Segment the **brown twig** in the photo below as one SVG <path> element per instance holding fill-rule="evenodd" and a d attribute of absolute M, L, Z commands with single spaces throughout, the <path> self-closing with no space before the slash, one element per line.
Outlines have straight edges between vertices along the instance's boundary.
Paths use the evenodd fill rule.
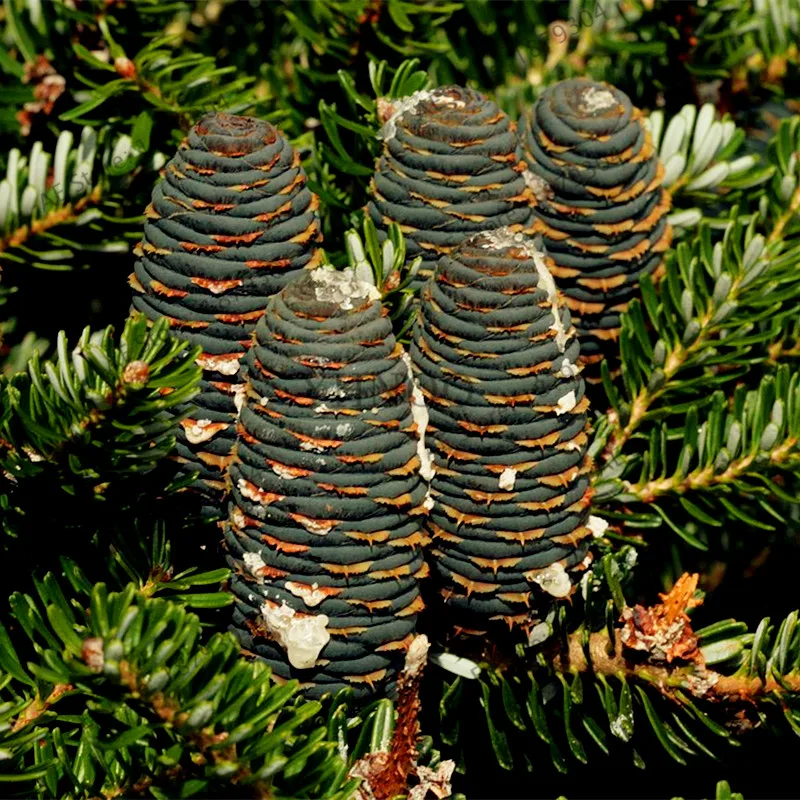
<path fill-rule="evenodd" d="M 679 664 L 668 666 L 655 664 L 645 661 L 638 661 L 628 657 L 622 638 L 622 630 L 617 629 L 613 647 L 606 632 L 595 633 L 590 636 L 589 647 L 591 663 L 587 661 L 580 634 L 571 634 L 568 640 L 568 653 L 563 656 L 556 656 L 552 664 L 561 671 L 575 673 L 591 672 L 595 674 L 640 679 L 656 685 L 668 697 L 674 689 L 684 689 L 707 700 L 724 702 L 741 701 L 752 701 L 760 697 L 800 692 L 800 675 L 783 675 L 780 683 L 771 677 L 765 682 L 759 678 L 745 675 L 724 675 L 709 669 L 698 670 L 694 665 Z"/>
<path fill-rule="evenodd" d="M 10 248 L 21 246 L 30 239 L 43 233 L 56 226 L 75 222 L 83 211 L 88 207 L 99 203 L 102 198 L 101 186 L 97 185 L 90 194 L 73 203 L 69 203 L 50 212 L 41 218 L 18 228 L 10 232 L 5 236 L 0 238 L 0 254 Z"/>
<path fill-rule="evenodd" d="M 389 758 L 384 774 L 383 793 L 375 795 L 380 799 L 384 798 L 388 799 L 404 792 L 408 784 L 408 780 L 413 771 L 417 757 L 417 741 L 420 733 L 418 717 L 420 709 L 419 693 L 424 667 L 427 661 L 428 642 L 426 637 L 417 637 L 409 648 L 405 667 L 398 681 L 398 697 L 396 707 L 397 720 L 388 754 Z"/>
<path fill-rule="evenodd" d="M 781 677 L 780 682 L 770 676 L 767 680 L 745 674 L 724 675 L 707 668 L 686 611 L 700 602 L 694 597 L 698 575 L 683 574 L 669 593 L 661 595 L 662 602 L 650 607 L 636 606 L 623 611 L 624 627 L 615 630 L 613 642 L 605 631 L 590 634 L 587 658 L 580 632 L 569 635 L 566 651 L 555 656 L 552 663 L 558 671 L 573 673 L 587 673 L 643 680 L 657 687 L 664 696 L 678 701 L 675 691 L 682 690 L 707 701 L 728 704 L 753 703 L 759 698 L 800 692 L 800 675 L 790 674 Z"/>
<path fill-rule="evenodd" d="M 39 697 L 35 698 L 23 711 L 15 721 L 12 727 L 12 732 L 16 732 L 35 721 L 65 694 L 75 688 L 70 684 L 56 684 L 50 693 L 47 698 L 43 699 Z"/>
<path fill-rule="evenodd" d="M 709 489 L 735 482 L 746 474 L 758 456 L 764 454 L 758 453 L 745 456 L 730 463 L 723 473 L 715 473 L 713 465 L 691 473 L 682 479 L 674 476 L 661 480 L 655 480 L 640 484 L 633 484 L 627 481 L 624 482 L 626 492 L 637 496 L 639 502 L 650 503 L 667 494 L 684 494 L 702 489 Z M 783 466 L 792 454 L 796 454 L 798 439 L 790 437 L 769 453 L 769 466 Z"/>
<path fill-rule="evenodd" d="M 783 230 L 789 222 L 800 210 L 800 185 L 795 189 L 788 206 L 784 212 L 777 220 L 766 242 L 769 245 L 779 240 L 783 234 Z"/>
<path fill-rule="evenodd" d="M 670 381 L 687 363 L 695 353 L 712 335 L 711 324 L 717 308 L 708 308 L 699 319 L 700 331 L 695 339 L 687 347 L 680 343 L 668 356 L 662 368 L 664 379 L 659 387 L 652 391 L 646 386 L 640 389 L 632 404 L 628 421 L 624 427 L 613 411 L 609 416 L 614 429 L 606 449 L 606 454 L 617 454 L 635 432 L 655 400 L 667 391 Z M 739 282 L 737 279 L 732 285 L 728 300 L 735 300 L 738 294 Z"/>
<path fill-rule="evenodd" d="M 417 766 L 417 743 L 420 733 L 418 717 L 420 709 L 419 692 L 429 645 L 427 637 L 419 635 L 412 642 L 407 653 L 405 667 L 398 679 L 395 729 L 388 750 L 370 753 L 358 761 L 350 770 L 350 775 L 365 779 L 357 796 L 362 800 L 389 800 L 399 795 L 424 797 L 429 789 L 438 796 L 444 797 L 450 794 L 448 761 L 444 771 L 435 772 Z M 409 790 L 410 778 L 416 778 L 420 785 Z"/>

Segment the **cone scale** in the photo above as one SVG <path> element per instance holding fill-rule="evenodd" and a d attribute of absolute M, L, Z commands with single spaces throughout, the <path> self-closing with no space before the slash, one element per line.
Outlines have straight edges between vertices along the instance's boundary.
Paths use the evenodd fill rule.
<path fill-rule="evenodd" d="M 673 236 L 667 220 L 671 197 L 661 186 L 663 171 L 640 112 L 623 92 L 608 84 L 578 78 L 549 86 L 520 123 L 521 154 L 534 178 L 536 199 L 534 233 L 543 236 L 547 265 L 564 294 L 580 336 L 583 362 L 595 365 L 605 357 L 616 363 L 621 314 L 638 292 L 641 277 L 656 273 Z M 600 375 L 596 366 L 589 375 Z"/>
<path fill-rule="evenodd" d="M 555 597 L 569 596 L 575 575 L 588 565 L 589 460 L 587 456 L 587 403 L 578 367 L 579 343 L 541 255 L 525 236 L 506 230 L 476 236 L 439 262 L 434 277 L 423 288 L 420 314 L 409 349 L 416 379 L 430 413 L 426 439 L 435 459 L 431 489 L 433 506 L 425 524 L 433 540 L 430 551 L 442 598 L 463 630 L 483 634 L 498 622 L 529 631 Z"/>
<path fill-rule="evenodd" d="M 164 171 L 164 179 L 157 184 L 147 211 L 144 238 L 135 252 L 139 256 L 131 282 L 135 292 L 132 306 L 154 320 L 167 316 L 174 334 L 202 348 L 199 364 L 204 368 L 201 390 L 188 419 L 183 420 L 178 439 L 178 457 L 187 472 L 200 472 L 194 487 L 219 504 L 224 493 L 225 472 L 235 440 L 235 418 L 245 392 L 239 363 L 249 347 L 252 331 L 263 314 L 268 299 L 303 269 L 313 267 L 320 258 L 315 244 L 320 240 L 317 198 L 309 191 L 298 153 L 278 129 L 259 119 L 212 113 L 197 123 Z"/>
<path fill-rule="evenodd" d="M 427 542 L 422 526 L 427 488 L 420 475 L 419 438 L 411 404 L 411 384 L 401 346 L 395 341 L 388 316 L 371 285 L 353 279 L 352 273 L 318 269 L 305 275 L 273 298 L 257 327 L 255 344 L 247 357 L 248 391 L 240 418 L 238 452 L 230 468 L 232 489 L 229 520 L 224 530 L 229 562 L 235 573 L 230 586 L 237 600 L 233 627 L 245 650 L 266 660 L 279 679 L 297 678 L 311 697 L 351 686 L 357 697 L 368 697 L 379 691 L 391 691 L 422 606 L 418 581 L 428 573 L 421 549 Z"/>
<path fill-rule="evenodd" d="M 431 275 L 439 256 L 450 252 L 465 239 L 477 232 L 506 226 L 521 231 L 530 223 L 532 195 L 522 175 L 524 164 L 518 160 L 516 126 L 495 103 L 476 91 L 454 86 L 423 92 L 392 102 L 388 109 L 391 114 L 382 131 L 384 145 L 370 189 L 371 197 L 367 211 L 379 230 L 384 232 L 390 222 L 398 222 L 406 239 L 409 260 L 422 255 L 422 261 L 415 284 L 417 288 Z"/>

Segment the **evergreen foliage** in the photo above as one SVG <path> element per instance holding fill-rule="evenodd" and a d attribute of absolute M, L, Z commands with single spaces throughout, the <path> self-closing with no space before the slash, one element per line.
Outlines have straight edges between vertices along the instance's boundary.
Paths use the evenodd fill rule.
<path fill-rule="evenodd" d="M 719 775 L 701 772 L 716 760 L 736 790 L 773 795 L 800 726 L 800 628 L 792 589 L 797 560 L 800 453 L 800 105 L 799 0 L 711 0 L 697 5 L 656 0 L 554 0 L 549 2 L 372 0 L 247 0 L 3 0 L 0 19 L 0 573 L 9 602 L 0 610 L 0 781 L 4 795 L 41 798 L 186 797 L 367 798 L 402 791 L 412 800 L 434 797 L 597 795 L 708 796 Z M 387 147 L 379 133 L 402 97 L 456 84 L 518 122 L 556 82 L 583 77 L 615 85 L 639 109 L 661 163 L 675 239 L 663 255 L 663 275 L 643 276 L 627 310 L 618 314 L 619 344 L 591 393 L 592 554 L 569 602 L 547 603 L 525 642 L 503 635 L 459 638 L 445 613 L 419 615 L 432 646 L 425 672 L 403 671 L 396 698 L 357 703 L 351 690 L 311 701 L 296 681 L 275 681 L 268 665 L 243 657 L 229 626 L 233 609 L 219 527 L 203 518 L 201 502 L 187 490 L 200 473 L 178 468 L 175 446 L 204 386 L 197 348 L 171 334 L 168 321 L 131 312 L 128 285 L 153 186 L 194 125 L 209 112 L 251 115 L 281 127 L 318 198 L 324 262 L 376 287 L 399 343 L 413 339 L 420 264 L 411 217 L 374 214 L 376 162 Z M 742 798 L 721 780 L 717 799 Z M 756 766 L 758 746 L 771 748 L 769 764 Z M 427 601 L 437 590 L 433 578 L 421 586 Z M 436 175 L 427 201 L 444 191 Z"/>
<path fill-rule="evenodd" d="M 110 592 L 104 583 L 90 584 L 75 564 L 65 559 L 63 567 L 71 587 L 70 601 L 51 572 L 36 582 L 37 598 L 17 593 L 9 600 L 14 621 L 29 639 L 35 660 L 23 665 L 4 627 L 0 629 L 4 721 L 9 722 L 2 739 L 4 766 L 0 781 L 36 781 L 39 797 L 96 794 L 111 796 L 148 793 L 156 797 L 191 797 L 236 783 L 263 797 L 345 798 L 351 795 L 355 784 L 346 780 L 346 766 L 322 727 L 307 724 L 322 711 L 319 702 L 291 702 L 298 684 L 272 685 L 268 667 L 239 659 L 237 643 L 229 633 L 218 633 L 201 645 L 201 620 L 173 599 L 157 598 L 130 583 L 119 592 Z M 219 574 L 183 579 L 184 586 L 217 580 Z"/>
<path fill-rule="evenodd" d="M 64 333 L 58 335 L 55 360 L 42 362 L 36 350 L 24 371 L 0 379 L 1 414 L 0 419 L 0 461 L 4 531 L 11 535 L 20 535 L 15 526 L 22 523 L 30 535 L 32 528 L 25 518 L 48 497 L 53 504 L 104 501 L 128 490 L 127 477 L 153 471 L 175 446 L 176 417 L 172 412 L 195 396 L 200 372 L 195 360 L 198 351 L 169 336 L 165 319 L 148 328 L 145 316 L 136 314 L 128 320 L 117 345 L 110 327 L 93 335 L 87 327 L 71 352 Z"/>

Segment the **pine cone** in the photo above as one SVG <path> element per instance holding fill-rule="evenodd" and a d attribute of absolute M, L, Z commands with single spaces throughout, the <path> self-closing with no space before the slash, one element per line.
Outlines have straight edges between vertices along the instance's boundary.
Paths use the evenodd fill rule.
<path fill-rule="evenodd" d="M 530 182 L 537 196 L 534 232 L 542 234 L 546 248 L 546 263 L 564 294 L 580 336 L 583 362 L 590 365 L 615 352 L 620 329 L 620 315 L 637 293 L 640 276 L 656 273 L 673 236 L 666 217 L 672 200 L 661 186 L 663 170 L 639 111 L 625 94 L 609 84 L 574 78 L 549 87 L 520 123 L 523 157 L 534 176 Z"/>
<path fill-rule="evenodd" d="M 392 112 L 383 129 L 384 149 L 376 165 L 368 211 L 379 230 L 384 230 L 390 222 L 397 222 L 406 238 L 408 260 L 420 255 L 424 258 L 413 287 L 419 288 L 432 272 L 440 255 L 450 252 L 465 239 L 477 232 L 508 226 L 521 231 L 531 222 L 532 194 L 521 174 L 524 168 L 516 153 L 517 142 L 515 125 L 495 103 L 476 91 L 456 86 L 421 92 L 393 103 L 388 110 Z"/>
<path fill-rule="evenodd" d="M 578 366 L 579 346 L 568 310 L 558 301 L 555 285 L 530 239 L 506 229 L 475 236 L 439 262 L 434 277 L 423 289 L 421 307 L 410 350 L 416 379 L 430 411 L 426 438 L 435 458 L 431 491 L 434 504 L 427 521 L 441 593 L 463 629 L 484 634 L 489 620 L 500 620 L 529 631 L 546 603 L 534 598 L 537 588 L 557 597 L 567 596 L 573 587 L 570 572 L 586 568 L 590 462 L 587 456 L 587 402 Z"/>
<path fill-rule="evenodd" d="M 427 541 L 419 516 L 425 512 L 426 486 L 419 473 L 418 438 L 410 401 L 411 385 L 401 346 L 395 341 L 390 322 L 373 286 L 354 279 L 352 271 L 318 269 L 293 283 L 270 301 L 265 317 L 257 324 L 255 345 L 247 357 L 248 396 L 240 417 L 238 450 L 230 469 L 232 496 L 225 537 L 234 574 L 231 585 L 237 600 L 233 626 L 244 648 L 266 660 L 280 679 L 298 678 L 312 697 L 351 686 L 358 697 L 371 695 L 377 687 L 390 689 L 415 629 L 417 612 L 423 607 L 418 584 L 427 571 L 421 548 Z"/>
<path fill-rule="evenodd" d="M 280 290 L 300 269 L 315 266 L 320 254 L 315 245 L 320 239 L 316 197 L 308 190 L 299 155 L 279 130 L 261 119 L 210 113 L 195 126 L 165 169 L 165 179 L 156 185 L 146 216 L 144 239 L 137 249 L 138 261 L 130 281 L 136 292 L 132 305 L 153 320 L 166 315 L 175 334 L 203 348 L 199 362 L 205 371 L 195 410 L 183 422 L 178 441 L 178 457 L 188 472 L 201 471 L 196 487 L 219 503 L 224 491 L 224 475 L 235 439 L 235 419 L 245 391 L 239 363 L 250 345 L 251 334 L 271 295 Z"/>

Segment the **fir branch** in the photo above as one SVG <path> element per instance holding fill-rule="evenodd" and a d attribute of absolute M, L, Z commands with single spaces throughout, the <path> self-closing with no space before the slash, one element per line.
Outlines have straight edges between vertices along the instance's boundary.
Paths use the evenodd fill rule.
<path fill-rule="evenodd" d="M 57 340 L 57 361 L 41 364 L 36 353 L 30 363 L 27 375 L 17 375 L 1 386 L 8 402 L 3 429 L 13 457 L 34 463 L 56 463 L 79 445 L 89 445 L 96 450 L 106 449 L 110 468 L 121 473 L 148 469 L 168 452 L 169 436 L 177 421 L 163 413 L 189 400 L 195 392 L 200 371 L 185 343 L 170 337 L 166 321 L 159 321 L 148 331 L 146 317 L 135 313 L 126 323 L 118 345 L 113 342 L 113 328 L 109 327 L 97 337 L 86 328 L 71 355 L 63 332 Z M 5 467 L 13 474 L 22 467 L 8 463 Z M 140 460 L 146 450 L 149 458 Z"/>
<path fill-rule="evenodd" d="M 604 504 L 622 504 L 632 518 L 627 521 L 624 513 L 615 515 L 622 523 L 640 527 L 648 506 L 655 511 L 651 521 L 660 527 L 659 518 L 693 546 L 705 548 L 689 528 L 695 526 L 718 527 L 720 519 L 731 516 L 761 529 L 772 529 L 765 520 L 755 518 L 746 506 L 753 505 L 780 521 L 776 500 L 794 503 L 796 498 L 782 488 L 788 477 L 800 470 L 800 416 L 800 375 L 784 365 L 762 380 L 758 389 L 748 391 L 745 386 L 738 387 L 730 403 L 722 392 L 715 392 L 706 405 L 692 404 L 685 408 L 684 429 L 672 431 L 664 423 L 651 429 L 648 445 L 642 452 L 619 456 L 597 473 L 595 503 Z M 681 516 L 687 515 L 691 525 L 681 524 L 675 511 L 660 504 L 665 499 L 679 500 L 682 507 Z M 681 446 L 671 444 L 680 438 Z M 636 480 L 628 477 L 638 472 Z"/>
<path fill-rule="evenodd" d="M 119 218 L 120 192 L 127 191 L 135 177 L 144 177 L 143 173 L 154 175 L 158 159 L 145 166 L 142 156 L 149 146 L 150 120 L 142 117 L 135 122 L 131 135 L 121 135 L 112 141 L 109 130 L 84 128 L 77 146 L 70 130 L 61 131 L 52 154 L 45 151 L 41 142 L 35 142 L 26 158 L 16 148 L 8 153 L 6 174 L 0 185 L 0 260 L 29 264 L 47 269 L 68 269 L 77 252 L 125 252 L 129 246 L 121 237 L 115 240 L 110 236 L 110 227 L 118 227 L 123 235 L 127 224 L 141 220 Z"/>
<path fill-rule="evenodd" d="M 791 614 L 776 628 L 764 619 L 754 635 L 743 624 L 728 620 L 694 631 L 688 612 L 701 601 L 696 592 L 697 575 L 685 575 L 653 606 L 626 606 L 620 591 L 618 572 L 626 558 L 608 555 L 588 573 L 581 587 L 582 607 L 567 614 L 578 624 L 561 623 L 553 638 L 539 648 L 521 649 L 513 660 L 477 661 L 469 671 L 463 658 L 437 656 L 433 661 L 461 675 L 452 683 L 442 682 L 440 709 L 443 739 L 452 747 L 460 747 L 459 718 L 483 717 L 486 724 L 482 734 L 470 726 L 470 740 L 479 735 L 487 739 L 501 767 L 511 770 L 518 758 L 536 764 L 535 741 L 543 744 L 557 770 L 567 772 L 570 759 L 588 764 L 590 743 L 606 755 L 615 755 L 620 746 L 633 750 L 634 763 L 645 766 L 636 743 L 641 741 L 640 727 L 644 724 L 668 755 L 683 765 L 691 757 L 713 757 L 716 747 L 738 745 L 738 736 L 759 725 L 780 726 L 782 719 L 795 729 L 800 711 L 800 642 L 797 611 Z M 605 606 L 607 620 L 605 624 L 595 614 Z"/>
<path fill-rule="evenodd" d="M 57 506 L 67 502 L 77 507 L 83 502 L 107 498 L 115 493 L 134 498 L 133 486 L 122 487 L 122 478 L 152 472 L 174 447 L 176 427 L 196 391 L 201 372 L 186 344 L 170 336 L 166 319 L 155 324 L 149 331 L 145 316 L 136 314 L 128 320 L 117 344 L 113 337 L 113 327 L 93 336 L 87 328 L 71 353 L 63 333 L 58 336 L 56 360 L 42 363 L 35 352 L 26 372 L 0 379 L 0 494 L 6 509 L 1 525 L 10 534 L 24 518 L 55 512 L 44 500 L 48 495 Z M 60 508 L 61 522 L 66 525 L 65 508 Z"/>
<path fill-rule="evenodd" d="M 243 796 L 346 798 L 358 783 L 348 779 L 334 741 L 329 741 L 319 723 L 310 723 L 322 709 L 318 702 L 289 703 L 297 688 L 295 681 L 283 686 L 270 685 L 270 670 L 262 663 L 240 661 L 234 637 L 220 633 L 201 645 L 199 619 L 175 603 L 143 597 L 131 585 L 119 593 L 109 593 L 103 584 L 90 585 L 70 604 L 51 574 L 39 586 L 41 607 L 32 598 L 16 595 L 10 600 L 17 624 L 34 646 L 36 658 L 24 669 L 6 630 L 0 625 L 0 668 L 8 674 L 1 691 L 8 695 L 9 678 L 16 703 L 24 686 L 34 690 L 0 738 L 6 758 L 0 779 L 35 782 L 38 796 L 67 793 L 82 796 L 134 794 L 164 786 L 181 780 L 193 797 L 223 786 L 238 786 Z M 78 717 L 69 715 L 70 707 L 92 701 Z M 162 756 L 155 761 L 149 754 L 155 745 Z"/>
<path fill-rule="evenodd" d="M 680 495 L 705 489 L 710 489 L 731 484 L 739 484 L 740 489 L 742 479 L 748 476 L 758 455 L 749 454 L 729 463 L 722 473 L 715 473 L 714 466 L 710 465 L 695 470 L 685 477 L 673 476 L 667 479 L 652 480 L 634 485 L 629 482 L 625 482 L 626 493 L 636 496 L 640 502 L 651 503 L 668 494 Z M 765 461 L 764 468 L 796 468 L 798 464 L 797 438 L 791 437 L 769 451 L 761 454 Z"/>
<path fill-rule="evenodd" d="M 258 102 L 253 92 L 255 77 L 247 75 L 235 76 L 235 66 L 218 66 L 214 57 L 196 53 L 176 53 L 171 46 L 176 41 L 175 37 L 167 36 L 155 38 L 131 58 L 114 39 L 109 27 L 101 18 L 100 28 L 113 60 L 113 70 L 117 76 L 105 82 L 96 83 L 88 78 L 81 78 L 90 88 L 87 98 L 60 116 L 61 120 L 92 124 L 92 114 L 112 100 L 116 100 L 123 113 L 123 119 L 132 120 L 132 112 L 139 113 L 143 108 L 172 117 L 185 132 L 199 115 L 210 110 L 222 110 L 237 114 L 252 109 Z M 84 48 L 77 48 L 76 54 L 87 66 L 100 70 L 104 76 L 106 64 L 101 66 Z M 139 103 L 124 103 L 123 97 L 134 92 L 141 99 Z"/>
<path fill-rule="evenodd" d="M 693 632 L 687 611 L 701 602 L 695 598 L 698 575 L 684 574 L 667 594 L 661 594 L 661 603 L 649 608 L 639 607 L 623 609 L 624 627 L 614 629 L 612 638 L 607 630 L 591 633 L 587 642 L 583 631 L 572 632 L 567 638 L 567 648 L 552 661 L 555 669 L 572 673 L 589 672 L 600 675 L 641 679 L 655 685 L 664 696 L 682 703 L 682 690 L 707 702 L 718 704 L 769 701 L 797 703 L 800 699 L 800 674 L 797 670 L 798 642 L 796 637 L 798 612 L 792 612 L 783 622 L 773 637 L 767 620 L 761 622 L 762 637 L 741 636 L 735 623 L 726 622 L 722 629 L 734 627 L 738 635 L 720 643 L 720 627 Z M 724 652 L 726 661 L 739 660 L 743 665 L 731 674 L 708 669 L 703 649 L 710 654 Z M 765 665 L 758 664 L 761 657 L 765 658 Z M 707 648 L 702 647 L 704 638 L 708 641 Z"/>
<path fill-rule="evenodd" d="M 90 193 L 74 203 L 68 203 L 60 208 L 48 211 L 43 217 L 8 232 L 4 237 L 0 238 L 0 253 L 27 244 L 30 239 L 42 235 L 54 227 L 61 225 L 69 225 L 78 221 L 82 212 L 91 206 L 99 204 L 101 200 L 102 194 L 100 187 L 96 186 Z"/>
<path fill-rule="evenodd" d="M 625 400 L 607 378 L 603 382 L 614 407 L 609 414 L 610 432 L 605 457 L 610 460 L 620 452 L 645 421 L 669 412 L 667 403 L 692 394 L 699 383 L 707 387 L 727 383 L 738 374 L 736 370 L 748 362 L 753 348 L 774 338 L 782 320 L 791 317 L 797 282 L 791 277 L 798 250 L 780 243 L 767 249 L 764 235 L 755 233 L 755 218 L 746 228 L 734 209 L 723 239 L 712 245 L 711 230 L 704 224 L 690 242 L 682 242 L 667 258 L 666 273 L 657 290 L 649 279 L 642 280 L 642 302 L 634 301 L 623 319 L 621 338 L 622 369 Z M 763 331 L 754 331 L 755 324 L 762 319 L 769 324 Z M 681 377 L 694 368 L 703 378 L 692 375 L 681 381 Z"/>
<path fill-rule="evenodd" d="M 642 301 L 634 301 L 623 316 L 621 333 L 622 385 L 617 388 L 606 374 L 604 384 L 613 408 L 599 424 L 593 452 L 602 458 L 595 479 L 597 504 L 618 503 L 620 512 L 609 507 L 610 517 L 631 528 L 663 528 L 664 524 L 693 546 L 706 550 L 705 531 L 718 526 L 718 519 L 731 516 L 755 528 L 773 530 L 770 519 L 783 520 L 773 500 L 793 502 L 777 477 L 797 470 L 797 431 L 783 413 L 795 407 L 795 377 L 780 368 L 773 375 L 759 371 L 760 387 L 748 393 L 747 386 L 738 386 L 729 405 L 725 395 L 739 382 L 750 379 L 754 365 L 772 369 L 793 329 L 798 292 L 793 267 L 800 255 L 792 223 L 793 212 L 782 204 L 788 190 L 796 187 L 797 159 L 789 152 L 796 143 L 800 127 L 786 122 L 775 137 L 767 153 L 773 175 L 769 184 L 757 197 L 758 212 L 745 217 L 732 208 L 721 239 L 715 240 L 713 224 L 703 223 L 696 234 L 668 254 L 664 277 L 657 287 L 648 279 L 642 280 Z M 781 225 L 781 235 L 772 237 L 775 225 Z"/>

